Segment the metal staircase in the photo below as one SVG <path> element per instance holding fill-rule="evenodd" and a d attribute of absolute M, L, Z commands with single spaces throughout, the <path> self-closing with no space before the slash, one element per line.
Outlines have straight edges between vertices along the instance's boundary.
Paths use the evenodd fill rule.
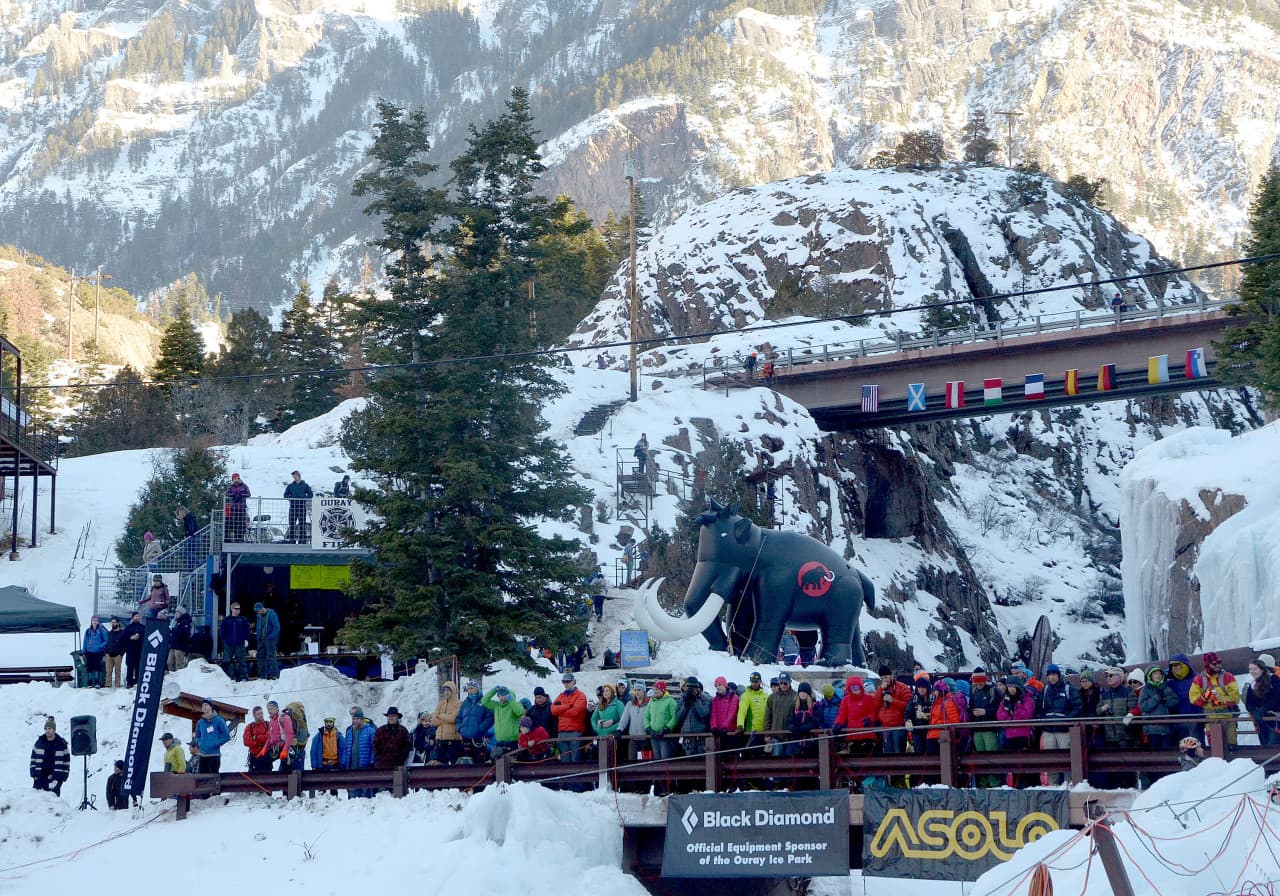
<path fill-rule="evenodd" d="M 139 604 L 148 592 L 154 573 L 163 574 L 171 592 L 170 611 L 182 604 L 194 616 L 204 615 L 206 558 L 221 551 L 221 526 L 209 525 L 166 550 L 152 564 L 132 569 L 121 566 L 98 568 L 95 573 L 95 613 L 101 617 L 120 616 L 126 618 L 139 608 Z M 173 574 L 178 576 L 178 589 L 173 588 Z"/>

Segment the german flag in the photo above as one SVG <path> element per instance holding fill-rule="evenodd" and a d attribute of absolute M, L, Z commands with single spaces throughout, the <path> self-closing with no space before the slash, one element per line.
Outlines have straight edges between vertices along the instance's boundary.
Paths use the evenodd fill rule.
<path fill-rule="evenodd" d="M 1079 394 L 1079 369 L 1070 369 L 1065 372 L 1064 377 L 1064 394 L 1073 396 Z"/>
<path fill-rule="evenodd" d="M 1115 389 L 1116 385 L 1116 364 L 1108 364 L 1100 366 L 1097 382 L 1097 391 L 1111 391 Z"/>

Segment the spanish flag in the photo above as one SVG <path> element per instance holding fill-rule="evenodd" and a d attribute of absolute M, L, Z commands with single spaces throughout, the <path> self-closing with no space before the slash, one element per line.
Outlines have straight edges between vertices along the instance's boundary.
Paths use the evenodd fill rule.
<path fill-rule="evenodd" d="M 1079 369 L 1070 369 L 1065 372 L 1064 379 L 1064 394 L 1073 396 L 1079 394 Z"/>
<path fill-rule="evenodd" d="M 1116 364 L 1108 364 L 1100 366 L 1097 382 L 1097 391 L 1111 391 L 1115 389 L 1116 383 Z"/>
<path fill-rule="evenodd" d="M 1148 366 L 1148 382 L 1153 385 L 1169 382 L 1170 373 L 1169 375 L 1168 353 L 1149 357 Z"/>

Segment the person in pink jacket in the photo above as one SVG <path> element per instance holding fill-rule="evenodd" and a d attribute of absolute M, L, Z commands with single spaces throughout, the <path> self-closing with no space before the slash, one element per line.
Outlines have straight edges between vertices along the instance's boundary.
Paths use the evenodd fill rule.
<path fill-rule="evenodd" d="M 280 711 L 277 701 L 272 700 L 267 703 L 268 717 L 268 729 L 267 756 L 273 759 L 279 758 L 280 764 L 278 771 L 289 771 L 288 747 L 294 743 L 294 728 L 292 718 L 287 714 Z"/>
<path fill-rule="evenodd" d="M 1035 695 L 1020 684 L 1008 683 L 1005 687 L 1005 695 L 997 711 L 997 719 L 1008 722 L 1029 720 L 1035 717 Z M 1034 733 L 1029 726 L 1009 725 L 1003 731 L 1004 750 L 1026 750 L 1029 746 Z"/>
<path fill-rule="evenodd" d="M 715 693 L 711 699 L 710 730 L 722 739 L 735 729 L 739 703 L 738 692 L 729 690 L 727 680 L 723 675 L 714 680 Z"/>

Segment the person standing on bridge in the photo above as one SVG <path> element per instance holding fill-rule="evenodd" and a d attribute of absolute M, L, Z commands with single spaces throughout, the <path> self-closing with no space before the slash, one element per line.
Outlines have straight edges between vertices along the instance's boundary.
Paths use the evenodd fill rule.
<path fill-rule="evenodd" d="M 1235 719 L 1240 701 L 1239 686 L 1233 674 L 1224 670 L 1218 653 L 1211 651 L 1203 655 L 1204 670 L 1194 677 L 1189 694 L 1192 703 L 1204 710 L 1207 720 L 1225 722 L 1226 744 L 1233 748 L 1236 744 L 1236 728 Z"/>
<path fill-rule="evenodd" d="M 310 485 L 303 479 L 298 469 L 291 472 L 292 481 L 284 488 L 283 497 L 289 500 L 288 522 L 288 541 L 292 543 L 309 543 L 310 533 L 307 527 L 307 518 L 310 501 L 314 494 Z"/>

